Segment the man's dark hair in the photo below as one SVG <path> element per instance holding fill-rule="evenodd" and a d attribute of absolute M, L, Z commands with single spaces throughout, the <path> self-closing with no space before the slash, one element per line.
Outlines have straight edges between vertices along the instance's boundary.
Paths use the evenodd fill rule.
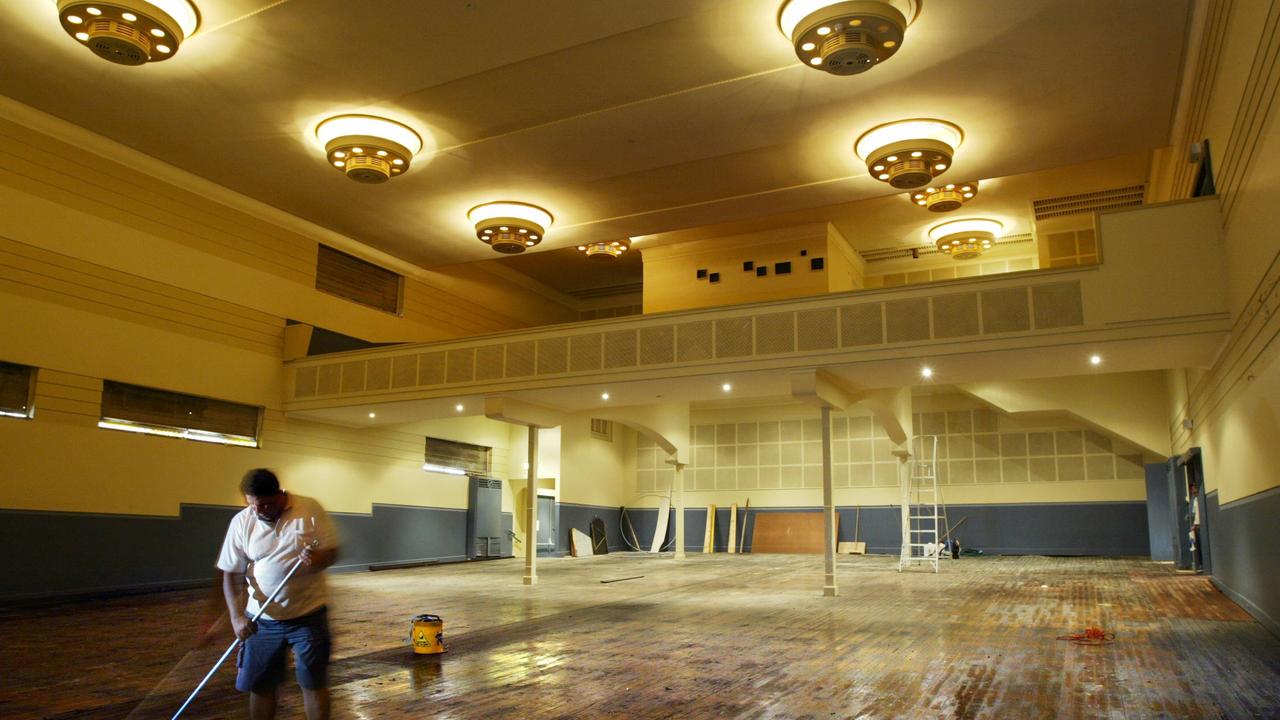
<path fill-rule="evenodd" d="M 281 492 L 279 481 L 277 477 L 271 470 L 264 468 L 256 468 L 246 473 L 240 484 L 241 493 L 248 496 L 259 497 L 275 496 Z"/>

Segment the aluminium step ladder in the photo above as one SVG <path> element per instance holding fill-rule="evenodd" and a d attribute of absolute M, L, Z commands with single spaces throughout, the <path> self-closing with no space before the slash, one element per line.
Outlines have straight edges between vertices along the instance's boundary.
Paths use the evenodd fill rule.
<path fill-rule="evenodd" d="M 937 478 L 937 436 L 917 436 L 912 444 L 914 452 L 909 462 L 908 471 L 901 484 L 902 543 L 899 567 L 900 572 L 915 563 L 930 565 L 934 573 L 938 572 L 940 523 L 945 518 L 939 507 L 940 495 Z"/>

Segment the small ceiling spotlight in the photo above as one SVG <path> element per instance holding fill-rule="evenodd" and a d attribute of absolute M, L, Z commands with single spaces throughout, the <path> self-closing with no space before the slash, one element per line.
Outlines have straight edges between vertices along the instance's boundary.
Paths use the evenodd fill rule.
<path fill-rule="evenodd" d="M 1090 364 L 1094 366 L 1098 366 L 1102 363 L 1102 359 L 1100 355 L 1094 354 L 1089 357 Z"/>
<path fill-rule="evenodd" d="M 722 392 L 730 392 L 732 389 L 732 384 L 727 382 L 722 384 Z"/>
<path fill-rule="evenodd" d="M 927 379 L 931 379 L 934 373 L 931 367 L 926 366 L 921 369 L 920 374 L 922 378 Z"/>
<path fill-rule="evenodd" d="M 464 410 L 464 405 L 460 403 L 455 405 L 455 411 L 458 412 L 463 412 Z"/>
<path fill-rule="evenodd" d="M 989 219 L 963 219 L 942 223 L 929 229 L 928 236 L 936 245 L 940 252 L 951 255 L 955 260 L 966 260 L 976 258 L 991 248 L 1004 228 L 1000 222 Z"/>
<path fill-rule="evenodd" d="M 117 64 L 135 66 L 166 60 L 176 54 L 180 44 L 194 32 L 199 24 L 199 13 L 190 0 L 111 0 L 107 3 L 81 0 L 58 0 L 57 6 L 60 22 L 65 31 L 99 57 Z"/>
<path fill-rule="evenodd" d="M 978 183 L 974 181 L 960 184 L 950 183 L 913 192 L 908 195 L 909 199 L 916 205 L 924 207 L 929 211 L 940 213 L 954 211 L 977 195 Z"/>
<path fill-rule="evenodd" d="M 376 413 L 372 412 L 370 412 L 369 414 L 368 412 L 368 417 L 371 419 L 376 418 Z"/>
<path fill-rule="evenodd" d="M 525 203 L 509 201 L 499 201 L 479 205 L 468 211 L 468 219 L 474 226 L 479 239 L 491 245 L 494 250 L 506 254 L 518 254 L 538 244 L 554 220 L 550 213 L 539 207 Z"/>
<path fill-rule="evenodd" d="M 963 140 L 963 133 L 959 127 L 949 122 L 933 119 L 911 119 L 883 124 L 864 133 L 855 143 L 855 153 L 867 163 L 868 170 L 873 177 L 899 189 L 912 189 L 925 186 L 950 167 L 954 154 Z"/>
<path fill-rule="evenodd" d="M 608 392 L 604 392 L 600 395 L 601 399 L 606 401 L 610 399 L 610 395 Z"/>
<path fill-rule="evenodd" d="M 778 27 L 792 44 L 799 59 L 808 66 L 836 75 L 846 76 L 862 73 L 891 57 L 902 45 L 906 29 L 916 19 L 920 6 L 919 0 L 785 0 L 779 12 Z"/>
<path fill-rule="evenodd" d="M 577 246 L 578 251 L 583 252 L 589 258 L 599 260 L 612 260 L 617 258 L 630 247 L 628 243 L 623 241 L 600 241 Z"/>
<path fill-rule="evenodd" d="M 340 115 L 323 120 L 315 129 L 316 137 L 323 146 L 329 163 L 351 179 L 359 182 L 373 184 L 382 183 L 407 171 L 413 158 L 423 147 L 423 140 L 414 130 L 398 122 L 370 115 Z"/>

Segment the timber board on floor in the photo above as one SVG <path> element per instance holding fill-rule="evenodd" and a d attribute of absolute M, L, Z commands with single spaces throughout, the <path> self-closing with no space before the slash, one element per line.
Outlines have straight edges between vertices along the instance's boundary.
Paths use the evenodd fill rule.
<path fill-rule="evenodd" d="M 839 557 L 840 598 L 823 598 L 820 556 L 692 555 L 680 566 L 666 556 L 617 553 L 602 557 L 539 559 L 540 585 L 526 589 L 518 560 L 330 576 L 335 650 L 331 676 L 335 718 L 647 718 L 678 717 L 1235 718 L 1280 716 L 1280 642 L 1201 577 L 1177 575 L 1168 566 L 1134 559 L 1001 557 L 945 561 L 939 575 L 917 570 L 898 574 L 893 556 Z M 0 611 L 0 718 L 168 718 L 226 645 L 227 637 L 194 652 L 191 645 L 218 613 L 220 599 L 209 589 Z M 233 664 L 228 663 L 184 718 L 245 718 L 247 702 L 232 688 Z M 448 655 L 414 658 L 407 643 L 410 617 L 427 611 L 443 616 Z M 1116 642 L 1106 647 L 1079 647 L 1054 638 L 1093 623 L 1116 632 Z M 292 678 L 284 687 L 279 718 L 301 717 L 299 692 Z M 643 579 L 601 585 L 600 580 L 642 575 Z"/>

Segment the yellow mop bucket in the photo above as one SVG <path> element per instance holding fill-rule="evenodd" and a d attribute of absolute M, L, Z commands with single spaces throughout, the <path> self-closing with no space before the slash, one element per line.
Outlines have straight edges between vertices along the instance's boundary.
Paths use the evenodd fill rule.
<path fill-rule="evenodd" d="M 410 638 L 414 654 L 437 654 L 447 652 L 443 642 L 443 621 L 439 616 L 428 614 L 422 614 L 413 618 Z"/>

